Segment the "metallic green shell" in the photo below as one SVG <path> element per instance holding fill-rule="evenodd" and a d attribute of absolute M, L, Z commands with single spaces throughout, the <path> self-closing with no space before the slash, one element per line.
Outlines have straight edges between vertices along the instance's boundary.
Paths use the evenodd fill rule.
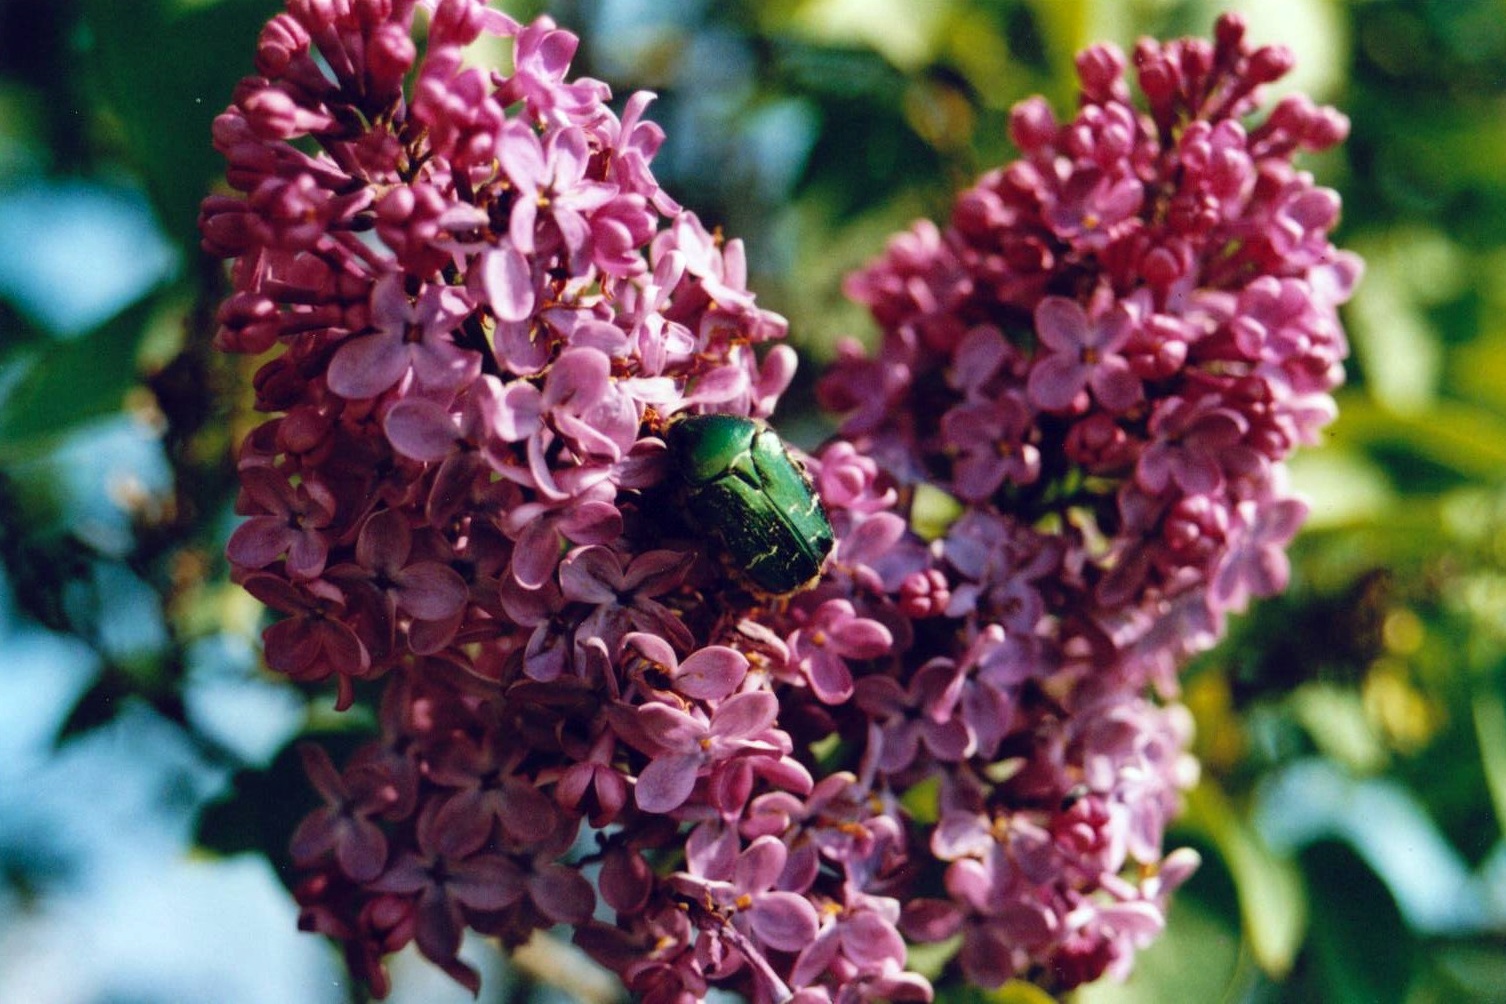
<path fill-rule="evenodd" d="M 735 415 L 705 415 L 680 418 L 670 425 L 666 435 L 671 460 L 681 484 L 682 497 L 689 517 L 700 529 L 717 537 L 733 567 L 759 591 L 777 596 L 795 592 L 813 584 L 834 544 L 832 528 L 810 481 L 773 429 L 758 420 Z"/>

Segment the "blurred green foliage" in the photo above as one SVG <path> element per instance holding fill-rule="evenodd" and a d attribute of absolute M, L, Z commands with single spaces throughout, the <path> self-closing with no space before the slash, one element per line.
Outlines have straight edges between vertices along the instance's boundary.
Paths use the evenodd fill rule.
<path fill-rule="evenodd" d="M 1167 936 L 1144 955 L 1130 983 L 1080 991 L 1081 1002 L 1196 1001 L 1414 1002 L 1500 999 L 1506 980 L 1506 284 L 1506 3 L 1501 0 L 1271 0 L 1246 6 L 1256 39 L 1289 43 L 1303 62 L 1294 83 L 1352 116 L 1351 141 L 1309 168 L 1346 198 L 1341 243 L 1367 257 L 1368 277 L 1346 315 L 1355 353 L 1329 443 L 1299 459 L 1295 479 L 1314 504 L 1311 526 L 1295 547 L 1292 591 L 1257 608 L 1185 678 L 1205 774 L 1173 839 L 1201 849 L 1206 865 L 1177 902 Z M 242 776 L 236 812 L 211 812 L 203 834 L 214 846 L 281 856 L 295 795 L 286 740 L 330 723 L 300 696 L 287 734 L 261 752 L 239 745 L 195 688 L 203 647 L 256 637 L 258 610 L 226 581 L 220 551 L 231 520 L 230 444 L 243 428 L 247 372 L 207 350 L 222 275 L 197 253 L 193 216 L 219 171 L 208 126 L 249 64 L 256 29 L 277 6 L 267 0 L 0 0 L 0 503 L 0 549 L 12 620 L 72 638 L 91 654 L 91 680 L 61 717 L 60 744 L 143 706 L 181 730 L 208 764 L 275 770 Z M 1071 54 L 1089 41 L 1205 32 L 1226 4 L 1202 0 L 564 0 L 510 6 L 521 17 L 544 10 L 585 37 L 576 71 L 661 94 L 651 113 L 670 133 L 656 172 L 689 208 L 747 242 L 761 302 L 789 315 L 808 381 L 842 335 L 870 336 L 862 313 L 841 298 L 841 279 L 916 216 L 944 217 L 956 188 L 1011 155 L 1003 128 L 1012 102 L 1041 91 L 1062 108 L 1072 95 Z M 56 862 L 0 849 L 0 879 L 14 889 L 45 890 Z M 81 193 L 114 215 L 82 218 L 124 233 L 127 254 L 75 240 Z M 827 428 L 798 384 L 783 420 L 797 439 L 818 440 Z M 1016 986 L 987 999 L 1024 1002 L 1042 998 Z M 161 246 L 161 267 L 144 268 L 139 248 Z M 122 435 L 141 459 L 120 464 Z"/>

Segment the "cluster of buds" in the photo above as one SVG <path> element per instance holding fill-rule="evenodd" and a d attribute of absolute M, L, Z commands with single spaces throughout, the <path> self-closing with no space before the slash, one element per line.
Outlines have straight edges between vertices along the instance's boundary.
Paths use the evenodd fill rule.
<path fill-rule="evenodd" d="M 849 414 L 840 437 L 806 463 L 833 530 L 832 554 L 812 587 L 781 597 L 753 588 L 679 506 L 666 435 L 680 414 L 770 415 L 794 371 L 783 320 L 754 304 L 739 243 L 709 232 L 657 185 L 649 165 L 663 138 L 638 93 L 615 114 L 604 83 L 567 76 L 578 39 L 545 18 L 524 26 L 476 0 L 293 0 L 261 32 L 255 66 L 213 131 L 237 196 L 211 196 L 200 218 L 207 249 L 236 262 L 216 341 L 225 351 L 268 355 L 255 380 L 257 408 L 271 415 L 239 449 L 241 524 L 227 546 L 236 581 L 281 615 L 264 633 L 267 665 L 302 683 L 334 682 L 340 709 L 380 686 L 380 735 L 340 766 L 315 744 L 302 753 L 325 804 L 293 834 L 303 926 L 339 939 L 354 973 L 385 994 L 384 957 L 410 943 L 468 988 L 478 976 L 457 954 L 467 927 L 517 947 L 542 928 L 571 925 L 576 943 L 648 1002 L 698 1001 L 715 985 L 760 1001 L 929 1000 L 931 982 L 907 968 L 907 943 L 962 937 L 954 971 L 984 987 L 1022 976 L 1059 989 L 1123 970 L 1164 923 L 1165 897 L 1196 865 L 1188 851 L 1162 855 L 1163 830 L 1192 774 L 1185 715 L 1174 703 L 1176 666 L 1220 634 L 1224 612 L 1284 585 L 1283 549 L 1304 511 L 1282 492 L 1282 459 L 1329 417 L 1345 344 L 1334 314 L 1359 269 L 1326 242 L 1338 200 L 1289 167 L 1291 154 L 1340 140 L 1342 118 L 1290 99 L 1248 132 L 1239 120 L 1289 61 L 1280 49 L 1247 49 L 1238 20 L 1221 20 L 1216 43 L 1147 44 L 1135 55 L 1150 115 L 1134 111 L 1112 47 L 1083 54 L 1083 107 L 1063 125 L 1037 100 L 1018 108 L 1011 130 L 1025 157 L 964 195 L 946 232 L 922 223 L 850 285 L 886 332 L 876 359 L 849 350 L 821 384 L 824 403 Z M 953 494 L 963 511 L 938 540 L 918 536 L 909 512 L 921 484 Z M 465 49 L 485 35 L 513 42 L 511 73 L 466 66 Z"/>

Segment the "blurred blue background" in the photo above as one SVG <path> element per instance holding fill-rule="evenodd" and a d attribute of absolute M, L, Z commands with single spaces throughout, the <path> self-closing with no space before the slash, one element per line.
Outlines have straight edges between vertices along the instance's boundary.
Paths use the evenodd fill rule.
<path fill-rule="evenodd" d="M 840 279 L 917 216 L 944 217 L 955 189 L 1011 155 L 1003 127 L 1012 102 L 1040 91 L 1064 111 L 1072 95 L 1071 53 L 1091 41 L 1207 32 L 1219 11 L 1247 7 L 1256 40 L 1288 43 L 1302 61 L 1292 83 L 1353 117 L 1351 142 L 1307 166 L 1346 198 L 1341 243 L 1367 256 L 1368 277 L 1346 316 L 1356 353 L 1330 441 L 1295 467 L 1315 514 L 1294 552 L 1293 589 L 1238 621 L 1228 642 L 1186 673 L 1205 773 L 1172 840 L 1198 847 L 1206 861 L 1128 985 L 1081 990 L 1081 1002 L 1506 1001 L 1506 186 L 1506 4 L 1498 0 L 1268 0 L 1240 5 L 1201 0 L 566 0 L 508 6 L 520 18 L 546 10 L 585 39 L 574 70 L 661 96 L 650 113 L 670 134 L 655 171 L 681 202 L 745 241 L 761 302 L 788 315 L 805 364 L 780 421 L 793 439 L 817 442 L 829 428 L 810 406 L 809 383 L 841 335 L 872 336 L 862 314 L 840 297 Z M 0 1002 L 88 1004 L 361 1000 L 329 944 L 296 931 L 283 847 L 311 797 L 287 750 L 298 735 L 369 728 L 360 712 L 333 720 L 327 694 L 302 692 L 259 670 L 257 605 L 227 583 L 221 549 L 233 524 L 230 446 L 248 427 L 248 366 L 208 351 L 221 267 L 198 254 L 193 216 L 219 172 L 208 126 L 250 64 L 257 28 L 278 6 L 265 0 L 0 0 Z M 483 969 L 486 1001 L 611 999 L 558 943 L 543 941 L 509 966 L 481 942 L 463 953 Z M 414 958 L 401 957 L 395 966 L 396 1001 L 457 1002 L 469 996 Z M 1029 987 L 951 1000 L 1041 1001 Z"/>

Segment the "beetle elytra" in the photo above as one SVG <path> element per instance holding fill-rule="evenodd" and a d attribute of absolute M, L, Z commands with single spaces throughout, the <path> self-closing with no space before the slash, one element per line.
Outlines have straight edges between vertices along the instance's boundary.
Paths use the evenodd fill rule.
<path fill-rule="evenodd" d="M 687 416 L 671 421 L 665 436 L 687 514 L 696 527 L 718 538 L 733 568 L 757 590 L 778 597 L 813 586 L 834 543 L 832 528 L 809 478 L 778 436 L 765 422 L 743 416 L 713 414 Z"/>

